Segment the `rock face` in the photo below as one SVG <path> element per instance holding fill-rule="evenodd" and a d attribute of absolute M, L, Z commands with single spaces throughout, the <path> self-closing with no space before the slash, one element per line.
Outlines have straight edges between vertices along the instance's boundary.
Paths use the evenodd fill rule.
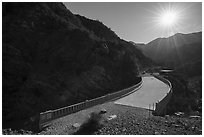
<path fill-rule="evenodd" d="M 61 3 L 3 3 L 2 37 L 2 63 L 3 65 L 2 70 L 3 74 L 2 78 L 3 94 L 2 98 L 3 104 L 3 128 L 10 127 L 19 128 L 24 126 L 35 118 L 36 115 L 43 111 L 54 109 L 96 97 L 128 87 L 138 82 L 137 73 L 138 75 L 138 69 L 148 65 L 149 61 L 134 45 L 121 39 L 111 30 L 100 22 L 87 19 L 78 15 L 73 14 Z"/>
<path fill-rule="evenodd" d="M 196 33 L 184 34 L 178 33 L 170 37 L 166 38 L 159 38 L 154 40 L 150 42 L 144 46 L 140 46 L 140 47 L 145 55 L 150 58 L 157 63 L 160 63 L 164 65 L 174 67 L 187 64 L 187 63 L 198 62 L 202 60 L 202 32 L 198 32 Z"/>

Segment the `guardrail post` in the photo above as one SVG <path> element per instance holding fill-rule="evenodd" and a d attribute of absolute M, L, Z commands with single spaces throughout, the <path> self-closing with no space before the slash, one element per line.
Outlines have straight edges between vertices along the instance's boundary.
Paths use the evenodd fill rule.
<path fill-rule="evenodd" d="M 149 105 L 149 118 L 150 116 L 150 103 Z"/>

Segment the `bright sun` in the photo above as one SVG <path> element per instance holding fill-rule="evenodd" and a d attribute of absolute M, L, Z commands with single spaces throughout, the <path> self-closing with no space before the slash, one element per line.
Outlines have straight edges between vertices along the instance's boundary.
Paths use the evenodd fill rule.
<path fill-rule="evenodd" d="M 178 32 L 182 31 L 183 27 L 184 27 L 183 24 L 185 18 L 187 17 L 185 11 L 187 10 L 179 5 L 180 4 L 174 3 L 160 3 L 152 10 L 147 10 L 151 13 L 149 17 L 149 23 L 151 23 L 150 27 L 149 28 L 150 31 L 154 31 L 163 35 L 161 36 L 166 36 L 164 37 L 170 36 Z"/>
<path fill-rule="evenodd" d="M 176 24 L 178 19 L 178 14 L 177 16 L 176 12 L 170 11 L 168 11 L 166 12 L 162 14 L 161 14 L 160 18 L 160 22 L 163 26 L 170 27 L 171 27 Z"/>

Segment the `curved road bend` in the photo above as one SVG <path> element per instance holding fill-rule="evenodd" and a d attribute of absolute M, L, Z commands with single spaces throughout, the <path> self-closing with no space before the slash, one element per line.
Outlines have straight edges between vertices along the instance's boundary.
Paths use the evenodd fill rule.
<path fill-rule="evenodd" d="M 119 99 L 114 102 L 106 102 L 106 103 L 91 107 L 72 114 L 66 116 L 55 120 L 50 123 L 52 123 L 49 129 L 50 130 L 43 131 L 39 134 L 71 134 L 73 131 L 72 125 L 75 123 L 82 123 L 86 120 L 88 115 L 93 112 L 98 111 L 98 112 L 102 109 L 106 109 L 107 111 L 106 117 L 114 114 L 119 115 L 124 111 L 128 110 L 127 107 L 122 107 L 119 105 L 114 105 L 116 104 L 120 104 L 133 106 L 137 107 L 148 108 L 148 107 L 150 103 L 154 103 L 158 100 L 162 99 L 168 91 L 169 87 L 165 84 L 159 80 L 151 76 L 149 77 L 142 77 L 143 81 L 143 86 L 137 91 L 129 95 Z M 132 109 L 131 107 L 131 110 L 138 115 L 148 116 L 148 112 L 143 109 L 137 109 L 139 108 Z"/>
<path fill-rule="evenodd" d="M 142 77 L 143 82 L 143 86 L 137 91 L 129 95 L 115 101 L 114 103 L 117 104 L 130 106 L 144 108 L 149 109 L 149 105 L 151 104 L 150 110 L 151 109 L 153 109 L 153 103 L 155 103 L 159 101 L 165 97 L 168 92 L 169 88 L 170 87 L 161 81 L 152 76 L 148 76 L 146 77 Z"/>

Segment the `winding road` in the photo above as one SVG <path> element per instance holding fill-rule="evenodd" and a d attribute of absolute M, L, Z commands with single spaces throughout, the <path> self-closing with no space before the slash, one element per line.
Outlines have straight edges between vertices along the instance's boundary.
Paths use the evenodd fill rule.
<path fill-rule="evenodd" d="M 123 115 L 126 117 L 126 113 L 130 111 L 131 111 L 131 114 L 135 114 L 139 118 L 143 117 L 148 117 L 148 113 L 150 112 L 145 109 L 149 109 L 149 104 L 152 104 L 157 102 L 163 99 L 166 95 L 169 89 L 169 86 L 152 76 L 143 76 L 142 78 L 143 82 L 142 87 L 138 90 L 128 95 L 118 99 L 117 100 L 108 102 L 88 108 L 72 114 L 62 117 L 51 122 L 49 128 L 45 131 L 40 132 L 39 134 L 43 135 L 48 134 L 71 134 L 76 130 L 71 126 L 76 123 L 83 123 L 92 112 L 98 112 L 102 109 L 106 109 L 107 111 L 106 116 L 115 115 L 119 116 L 116 118 L 120 121 L 121 120 Z M 152 107 L 152 105 L 150 109 L 154 109 Z"/>
<path fill-rule="evenodd" d="M 152 76 L 145 76 L 147 77 L 142 77 L 143 83 L 142 87 L 137 91 L 129 95 L 115 101 L 114 103 L 117 104 L 130 106 L 144 108 L 149 109 L 149 105 L 151 110 L 155 109 L 153 107 L 153 102 L 154 104 L 157 102 L 161 100 L 165 97 L 168 92 L 169 88 L 169 86 L 164 83 L 156 78 Z"/>

